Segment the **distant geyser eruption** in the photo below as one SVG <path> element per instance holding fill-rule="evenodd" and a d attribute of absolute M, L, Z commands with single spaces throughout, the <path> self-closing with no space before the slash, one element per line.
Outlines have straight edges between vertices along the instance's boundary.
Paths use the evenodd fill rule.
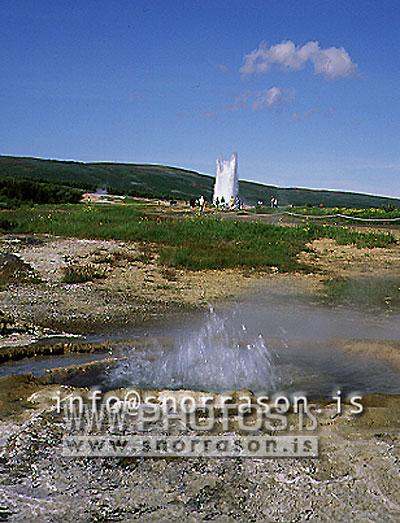
<path fill-rule="evenodd" d="M 213 201 L 224 202 L 228 204 L 231 200 L 235 200 L 238 195 L 238 158 L 237 153 L 233 153 L 230 159 L 226 160 L 222 158 L 216 159 L 216 179 L 214 189 Z"/>
<path fill-rule="evenodd" d="M 157 358 L 151 361 L 142 353 L 133 352 L 127 361 L 120 366 L 111 370 L 108 377 L 114 386 L 133 386 L 145 388 L 162 388 L 218 391 L 240 389 L 248 389 L 256 391 L 271 391 L 275 384 L 270 353 L 261 334 L 254 339 L 250 339 L 244 325 L 234 325 L 234 317 L 225 320 L 211 308 L 200 328 L 183 336 L 175 346 L 167 350 L 163 349 L 158 353 Z"/>

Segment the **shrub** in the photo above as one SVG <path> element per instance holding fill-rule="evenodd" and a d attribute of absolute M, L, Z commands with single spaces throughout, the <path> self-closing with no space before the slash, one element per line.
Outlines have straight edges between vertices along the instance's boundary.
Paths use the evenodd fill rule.
<path fill-rule="evenodd" d="M 11 221 L 7 219 L 0 219 L 0 231 L 5 232 L 13 230 L 16 226 L 16 223 Z"/>
<path fill-rule="evenodd" d="M 105 272 L 99 271 L 94 267 L 90 265 L 83 266 L 75 265 L 71 265 L 64 270 L 63 283 L 73 284 L 82 283 L 95 280 L 96 279 L 100 279 L 105 277 Z"/>

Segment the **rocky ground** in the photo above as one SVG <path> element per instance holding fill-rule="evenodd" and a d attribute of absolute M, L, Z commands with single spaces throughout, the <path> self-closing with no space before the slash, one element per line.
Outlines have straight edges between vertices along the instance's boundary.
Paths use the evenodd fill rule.
<path fill-rule="evenodd" d="M 366 248 L 356 248 L 352 245 L 337 245 L 335 241 L 330 239 L 320 239 L 314 241 L 310 246 L 310 250 L 301 254 L 301 260 L 315 268 L 315 271 L 324 276 L 331 278 L 344 277 L 351 277 L 353 278 L 362 276 L 373 277 L 395 276 L 400 278 L 400 248 L 398 244 L 389 249 L 379 248 L 370 249 Z"/>
<path fill-rule="evenodd" d="M 61 455 L 61 442 L 64 431 L 63 423 L 49 406 L 49 397 L 55 394 L 58 386 L 44 389 L 41 383 L 20 377 L 17 381 L 14 402 L 26 404 L 12 417 L 2 422 L 1 431 L 3 437 L 0 468 L 0 517 L 2 521 L 62 522 L 161 521 L 275 522 L 318 521 L 363 522 L 398 521 L 400 517 L 400 456 L 399 443 L 400 397 L 371 396 L 364 399 L 366 410 L 361 416 L 353 417 L 346 411 L 340 416 L 334 416 L 332 405 L 325 404 L 319 419 L 320 455 L 318 459 L 263 459 L 241 458 L 230 459 L 204 458 L 66 458 Z"/>
<path fill-rule="evenodd" d="M 234 270 L 193 272 L 160 267 L 151 247 L 127 242 L 40 237 L 18 237 L 12 236 L 1 239 L 0 249 L 13 258 L 9 264 L 19 262 L 17 267 L 8 270 L 7 279 L 0 288 L 0 307 L 4 316 L 10 316 L 20 323 L 26 323 L 63 332 L 85 333 L 92 332 L 105 332 L 126 326 L 133 327 L 148 321 L 152 322 L 201 307 L 206 307 L 208 302 L 236 295 L 252 288 L 263 275 L 250 271 L 245 272 Z M 73 283 L 65 281 L 66 270 L 90 271 L 96 276 L 85 281 Z M 21 277 L 20 264 L 28 270 L 30 277 Z M 13 277 L 16 272 L 19 278 Z"/>

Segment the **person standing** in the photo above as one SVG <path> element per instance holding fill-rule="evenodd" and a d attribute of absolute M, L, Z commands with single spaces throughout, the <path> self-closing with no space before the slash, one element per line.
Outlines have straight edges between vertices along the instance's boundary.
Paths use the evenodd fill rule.
<path fill-rule="evenodd" d="M 199 199 L 200 211 L 203 212 L 205 207 L 205 199 L 203 195 L 201 195 Z"/>

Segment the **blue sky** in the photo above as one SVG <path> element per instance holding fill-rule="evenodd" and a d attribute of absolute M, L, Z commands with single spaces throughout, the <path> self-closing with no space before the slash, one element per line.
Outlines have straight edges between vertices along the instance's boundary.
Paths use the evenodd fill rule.
<path fill-rule="evenodd" d="M 354 190 L 400 197 L 400 2 L 393 0 L 221 1 L 130 0 L 40 1 L 0 0 L 0 154 L 35 156 L 86 161 L 148 162 L 183 166 L 214 175 L 216 156 L 238 151 L 240 177 L 269 184 Z"/>

